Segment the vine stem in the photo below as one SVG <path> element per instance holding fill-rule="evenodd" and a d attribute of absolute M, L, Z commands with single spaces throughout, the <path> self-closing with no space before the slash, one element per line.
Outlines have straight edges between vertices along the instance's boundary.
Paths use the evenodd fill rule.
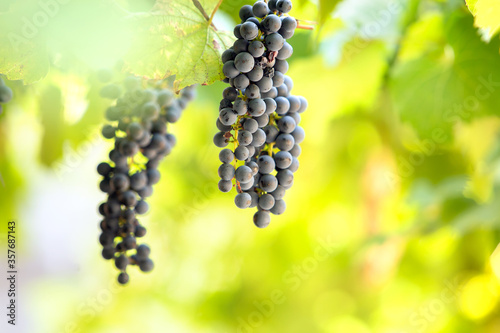
<path fill-rule="evenodd" d="M 310 30 L 314 30 L 314 28 L 315 27 L 311 26 L 298 25 L 297 28 L 298 29 Z"/>
<path fill-rule="evenodd" d="M 216 6 L 212 12 L 212 13 L 208 21 L 208 24 L 211 25 L 214 17 L 216 13 L 220 7 L 223 1 L 224 0 L 219 0 L 218 4 Z"/>
<path fill-rule="evenodd" d="M 213 23 L 211 17 L 208 16 L 208 15 L 201 4 L 198 0 L 192 0 L 192 2 L 196 8 L 197 8 L 207 21 L 209 23 L 208 25 L 213 27 L 214 30 L 217 31 L 217 29 Z M 215 8 L 218 9 L 218 6 Z M 214 15 L 215 13 L 211 14 Z M 219 1 L 222 2 L 222 0 Z"/>

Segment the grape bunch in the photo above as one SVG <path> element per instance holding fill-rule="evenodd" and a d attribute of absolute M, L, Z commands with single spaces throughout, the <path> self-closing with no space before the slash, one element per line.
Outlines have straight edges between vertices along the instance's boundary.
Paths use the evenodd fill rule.
<path fill-rule="evenodd" d="M 137 239 L 146 235 L 146 228 L 138 221 L 138 216 L 146 213 L 150 209 L 145 199 L 153 194 L 153 186 L 160 181 L 159 165 L 163 158 L 169 154 L 176 143 L 176 138 L 167 131 L 167 124 L 176 122 L 187 105 L 196 95 L 193 87 L 184 88 L 177 99 L 167 81 L 146 81 L 131 75 L 123 81 L 123 87 L 117 84 L 108 84 L 101 89 L 101 97 L 117 100 L 115 104 L 107 109 L 106 116 L 110 123 L 105 125 L 101 131 L 105 139 L 114 139 L 114 147 L 109 154 L 110 161 L 98 164 L 97 171 L 103 178 L 100 184 L 100 190 L 108 195 L 107 200 L 98 207 L 103 219 L 99 225 L 102 231 L 99 240 L 103 247 L 102 254 L 103 258 L 114 261 L 115 265 L 121 272 L 118 277 L 118 282 L 125 285 L 130 278 L 126 271 L 128 265 L 137 265 L 142 272 L 150 272 L 154 265 L 150 257 L 150 248 L 145 244 L 139 245 Z M 109 80 L 111 75 L 103 71 L 100 75 L 101 82 Z"/>
<path fill-rule="evenodd" d="M 0 76 L 0 114 L 2 114 L 3 110 L 2 104 L 5 104 L 9 102 L 13 97 L 13 93 L 11 89 L 7 86 L 5 84 L 2 78 Z"/>
<path fill-rule="evenodd" d="M 236 26 L 234 33 L 237 38 L 233 46 L 222 54 L 224 81 L 230 85 L 224 90 L 216 125 L 220 132 L 215 135 L 214 142 L 217 147 L 223 148 L 218 156 L 222 163 L 218 171 L 221 179 L 217 187 L 223 192 L 230 192 L 234 186 L 237 192 L 235 199 L 236 206 L 243 209 L 258 207 L 253 219 L 256 227 L 265 228 L 270 224 L 270 213 L 277 215 L 283 214 L 286 209 L 284 198 L 286 191 L 292 187 L 294 180 L 294 173 L 300 168 L 298 158 L 301 153 L 300 143 L 304 140 L 305 132 L 299 125 L 302 113 L 307 109 L 308 103 L 304 97 L 291 95 L 293 80 L 286 75 L 289 68 L 287 60 L 293 54 L 293 48 L 286 40 L 292 37 L 297 27 L 297 20 L 287 14 L 292 8 L 291 0 L 267 1 L 257 1 L 253 6 L 247 5 L 243 6 L 239 13 L 242 22 Z M 226 148 L 230 143 L 234 145 L 234 149 Z"/>

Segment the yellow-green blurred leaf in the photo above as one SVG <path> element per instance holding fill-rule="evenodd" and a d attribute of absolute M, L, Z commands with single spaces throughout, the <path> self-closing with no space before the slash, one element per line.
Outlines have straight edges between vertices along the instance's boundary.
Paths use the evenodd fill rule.
<path fill-rule="evenodd" d="M 454 124 L 461 121 L 468 121 L 480 115 L 491 114 L 498 114 L 498 105 L 500 105 L 500 95 L 496 91 L 500 85 L 500 58 L 498 54 L 499 43 L 495 40 L 488 44 L 482 41 L 473 25 L 472 18 L 461 13 L 455 13 L 446 23 L 444 27 L 447 44 L 442 47 L 442 57 L 436 57 L 434 53 L 427 53 L 415 60 L 404 62 L 396 68 L 391 85 L 391 90 L 397 110 L 400 112 L 402 119 L 411 123 L 421 136 L 432 138 L 437 131 L 445 131 L 447 141 L 451 140 L 451 129 Z"/>
<path fill-rule="evenodd" d="M 64 130 L 64 124 L 63 109 L 62 96 L 60 88 L 50 84 L 43 92 L 39 100 L 39 110 L 41 118 L 41 122 L 43 127 L 43 135 L 40 150 L 40 157 L 43 164 L 50 166 L 61 157 L 63 152 Z"/>
<path fill-rule="evenodd" d="M 500 2 L 493 0 L 468 0 L 466 2 L 469 9 L 475 18 L 475 25 L 480 28 L 485 29 L 488 33 L 490 37 L 497 33 L 500 27 Z"/>

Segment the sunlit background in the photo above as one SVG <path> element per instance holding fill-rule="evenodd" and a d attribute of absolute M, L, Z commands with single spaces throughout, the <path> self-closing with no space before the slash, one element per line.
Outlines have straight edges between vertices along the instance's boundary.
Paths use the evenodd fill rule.
<path fill-rule="evenodd" d="M 98 204 L 106 198 L 98 189 L 97 163 L 105 160 L 112 143 L 99 137 L 107 102 L 97 95 L 102 86 L 95 78 L 96 71 L 114 65 L 129 46 L 128 31 L 122 20 L 123 11 L 143 11 L 151 8 L 153 1 L 66 1 L 32 42 L 46 41 L 45 54 L 37 54 L 32 61 L 50 61 L 50 69 L 44 80 L 25 86 L 20 80 L 6 81 L 16 96 L 0 116 L 0 206 L 2 245 L 6 240 L 7 220 L 16 220 L 20 271 L 17 327 L 5 325 L 6 279 L 0 279 L 2 332 L 106 332 L 318 332 L 333 333 L 500 332 L 498 271 L 500 259 L 493 254 L 500 239 L 500 108 L 500 62 L 498 37 L 486 43 L 486 34 L 474 28 L 472 15 L 461 1 L 415 1 L 355 0 L 335 1 L 295 1 L 294 17 L 318 23 L 314 31 L 299 30 L 291 41 L 295 49 L 288 74 L 294 79 L 294 94 L 307 96 L 310 107 L 301 119 L 307 134 L 293 188 L 286 194 L 287 213 L 273 217 L 268 229 L 258 230 L 252 223 L 253 210 L 240 210 L 234 206 L 234 194 L 221 194 L 217 188 L 218 149 L 212 142 L 223 83 L 198 87 L 198 98 L 189 106 L 178 123 L 168 128 L 179 138 L 177 146 L 161 165 L 162 178 L 149 201 L 151 210 L 142 220 L 148 229 L 145 241 L 151 246 L 155 269 L 148 275 L 130 268 L 131 282 L 125 287 L 116 284 L 116 268 L 100 257 Z M 214 21 L 219 30 L 233 30 L 240 6 L 253 1 L 224 1 Z M 5 254 L 0 261 L 5 271 Z"/>

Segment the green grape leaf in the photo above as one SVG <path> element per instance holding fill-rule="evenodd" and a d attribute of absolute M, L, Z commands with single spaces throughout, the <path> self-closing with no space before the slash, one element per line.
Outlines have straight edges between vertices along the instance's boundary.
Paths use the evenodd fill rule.
<path fill-rule="evenodd" d="M 475 25 L 480 28 L 486 31 L 490 37 L 497 33 L 500 28 L 500 2 L 493 0 L 467 0 L 466 3 L 469 9 L 475 18 Z"/>
<path fill-rule="evenodd" d="M 390 86 L 391 92 L 396 110 L 400 113 L 402 120 L 409 122 L 422 137 L 429 138 L 438 137 L 439 141 L 452 139 L 452 127 L 462 121 L 469 121 L 476 117 L 483 115 L 498 115 L 500 102 L 500 58 L 498 54 L 499 42 L 493 40 L 488 44 L 482 41 L 476 30 L 473 26 L 472 17 L 458 12 L 451 16 L 444 26 L 446 43 L 442 43 L 442 51 L 426 53 L 415 59 L 403 62 L 395 68 Z"/>
<path fill-rule="evenodd" d="M 0 13 L 0 46 L 0 72 L 10 80 L 23 80 L 27 84 L 36 82 L 45 77 L 49 69 L 49 57 L 45 47 L 45 41 L 41 38 L 40 27 L 36 26 L 32 19 L 36 15 L 38 10 L 36 1 L 29 1 L 17 2 L 11 5 L 11 11 Z"/>
<path fill-rule="evenodd" d="M 129 70 L 135 74 L 157 79 L 176 75 L 175 88 L 178 90 L 193 84 L 211 84 L 219 80 L 223 79 L 221 54 L 232 45 L 233 37 L 229 33 L 216 30 L 213 26 L 209 26 L 207 20 L 191 1 L 172 0 L 159 2 L 151 12 L 132 16 L 135 32 L 132 42 L 132 48 L 125 57 L 125 61 Z M 201 1 L 208 16 L 215 6 L 216 1 Z"/>

